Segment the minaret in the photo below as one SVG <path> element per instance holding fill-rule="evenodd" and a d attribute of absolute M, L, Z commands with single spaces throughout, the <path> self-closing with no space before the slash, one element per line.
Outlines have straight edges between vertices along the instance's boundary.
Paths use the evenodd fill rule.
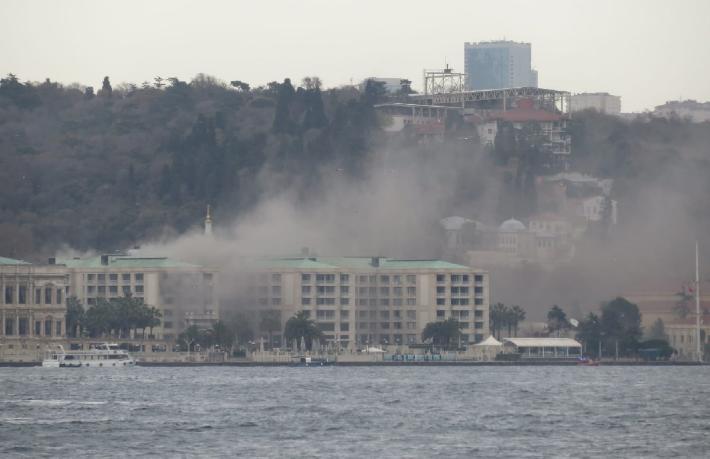
<path fill-rule="evenodd" d="M 207 212 L 206 217 L 204 221 L 204 234 L 207 236 L 212 236 L 212 227 L 211 208 L 209 204 L 207 207 Z"/>

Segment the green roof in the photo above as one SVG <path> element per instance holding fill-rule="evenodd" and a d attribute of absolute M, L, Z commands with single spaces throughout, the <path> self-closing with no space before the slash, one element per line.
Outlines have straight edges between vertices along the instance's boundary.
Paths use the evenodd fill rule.
<path fill-rule="evenodd" d="M 20 260 L 10 258 L 0 257 L 0 265 L 25 265 L 30 264 L 30 263 Z"/>
<path fill-rule="evenodd" d="M 55 263 L 65 265 L 70 268 L 129 268 L 133 269 L 154 268 L 199 268 L 200 266 L 176 260 L 173 260 L 166 257 L 142 257 L 119 255 L 109 255 L 108 265 L 101 264 L 101 256 L 79 259 L 75 258 L 71 259 L 57 259 Z"/>
<path fill-rule="evenodd" d="M 372 265 L 373 257 L 289 257 L 287 258 L 278 258 L 257 260 L 256 264 L 263 268 L 279 269 L 298 268 L 327 269 L 336 269 L 340 268 L 355 269 L 371 269 L 376 267 Z M 442 260 L 428 259 L 392 259 L 383 257 L 379 257 L 379 264 L 378 269 L 388 270 L 413 269 L 452 269 L 471 270 L 468 266 L 450 263 Z"/>

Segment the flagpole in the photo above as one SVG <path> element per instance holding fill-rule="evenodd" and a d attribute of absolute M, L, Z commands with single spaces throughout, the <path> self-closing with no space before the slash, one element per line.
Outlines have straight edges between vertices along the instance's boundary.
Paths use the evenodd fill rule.
<path fill-rule="evenodd" d="M 699 269 L 699 246 L 696 240 L 696 276 L 695 281 L 696 287 L 695 291 L 696 307 L 696 353 L 698 361 L 701 362 L 703 361 L 701 342 L 700 317 L 700 292 Z"/>

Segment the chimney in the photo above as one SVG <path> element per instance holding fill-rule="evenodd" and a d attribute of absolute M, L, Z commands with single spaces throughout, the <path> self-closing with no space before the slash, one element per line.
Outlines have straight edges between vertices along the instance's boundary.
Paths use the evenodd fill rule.
<path fill-rule="evenodd" d="M 55 257 L 52 257 L 48 258 L 48 264 L 51 265 L 55 265 L 56 263 L 56 259 Z"/>
<path fill-rule="evenodd" d="M 379 257 L 372 257 L 371 260 L 371 265 L 376 268 L 380 266 L 380 261 Z"/>
<path fill-rule="evenodd" d="M 109 255 L 101 255 L 101 265 L 108 266 L 109 264 Z"/>

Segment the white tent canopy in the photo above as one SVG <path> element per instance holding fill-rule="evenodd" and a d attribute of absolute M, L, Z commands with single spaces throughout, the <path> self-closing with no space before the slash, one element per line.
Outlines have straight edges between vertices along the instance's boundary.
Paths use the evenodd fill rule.
<path fill-rule="evenodd" d="M 475 346 L 502 346 L 502 343 L 496 339 L 493 335 L 491 335 L 483 341 L 474 345 Z"/>

